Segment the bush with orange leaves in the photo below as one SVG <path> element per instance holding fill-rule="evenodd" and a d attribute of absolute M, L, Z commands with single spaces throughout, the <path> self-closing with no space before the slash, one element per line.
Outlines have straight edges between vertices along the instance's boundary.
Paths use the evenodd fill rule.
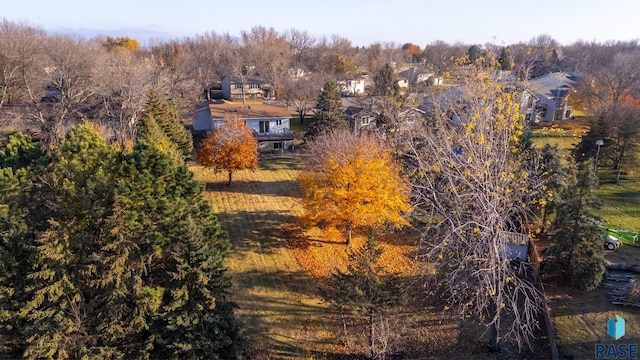
<path fill-rule="evenodd" d="M 387 224 L 398 226 L 409 225 L 403 216 L 408 211 L 410 206 L 408 202 L 409 186 L 400 176 L 399 166 L 393 161 L 390 151 L 385 147 L 382 140 L 370 135 L 353 133 L 342 131 L 319 136 L 310 143 L 304 168 L 299 177 L 304 196 L 302 202 L 305 212 L 303 219 L 307 224 L 333 227 L 346 231 L 346 245 L 351 245 L 351 230 L 361 227 L 370 227 Z"/>

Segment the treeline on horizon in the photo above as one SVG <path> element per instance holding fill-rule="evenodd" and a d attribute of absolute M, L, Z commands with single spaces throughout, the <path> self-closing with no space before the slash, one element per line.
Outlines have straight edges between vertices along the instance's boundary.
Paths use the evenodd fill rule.
<path fill-rule="evenodd" d="M 439 76 L 455 78 L 456 60 L 465 57 L 472 61 L 481 57 L 499 57 L 503 67 L 522 81 L 555 71 L 577 72 L 586 77 L 606 77 L 608 73 L 628 72 L 640 58 L 638 40 L 598 42 L 578 41 L 566 47 L 545 33 L 524 42 L 508 45 L 447 43 L 443 41 L 435 41 L 422 47 L 410 42 L 404 44 L 376 43 L 366 47 L 353 46 L 349 39 L 335 35 L 329 38 L 316 38 L 304 30 L 292 29 L 282 32 L 263 26 L 255 26 L 235 36 L 225 33 L 210 32 L 179 40 L 160 41 L 141 47 L 137 40 L 127 37 L 98 37 L 90 40 L 66 35 L 51 35 L 41 28 L 22 22 L 5 21 L 0 21 L 0 120 L 0 126 L 21 130 L 31 129 L 59 138 L 73 125 L 87 119 L 105 126 L 106 138 L 131 139 L 136 122 L 151 90 L 174 101 L 186 119 L 198 105 L 214 96 L 224 76 L 247 77 L 257 74 L 272 86 L 274 98 L 292 103 L 300 99 L 303 84 L 307 84 L 306 98 L 315 101 L 323 84 L 330 80 L 343 80 L 367 74 L 374 74 L 388 63 L 398 71 L 410 65 Z M 417 93 L 434 89 L 410 89 Z M 626 81 L 637 81 L 640 77 L 630 77 Z"/>

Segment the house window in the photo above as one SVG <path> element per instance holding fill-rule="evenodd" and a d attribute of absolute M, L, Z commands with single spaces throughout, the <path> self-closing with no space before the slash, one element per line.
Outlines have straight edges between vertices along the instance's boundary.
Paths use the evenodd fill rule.
<path fill-rule="evenodd" d="M 242 99 L 243 97 L 243 95 L 241 94 L 237 94 L 234 96 L 238 99 Z"/>
<path fill-rule="evenodd" d="M 283 149 L 283 143 L 281 142 L 277 142 L 273 144 L 273 149 L 275 150 L 279 149 Z"/>
<path fill-rule="evenodd" d="M 282 125 L 282 120 L 280 119 L 278 120 L 276 120 L 276 125 L 278 125 L 278 126 Z"/>
<path fill-rule="evenodd" d="M 243 84 L 239 83 L 236 83 L 235 85 L 235 89 L 241 89 L 243 88 Z"/>
<path fill-rule="evenodd" d="M 269 131 L 270 124 L 269 121 L 260 121 L 259 124 L 259 132 L 262 133 L 268 133 Z"/>
<path fill-rule="evenodd" d="M 260 88 L 260 84 L 255 83 L 251 83 L 250 85 L 250 89 L 258 89 Z"/>
<path fill-rule="evenodd" d="M 371 120 L 369 116 L 362 116 L 361 119 L 361 125 L 365 126 L 370 124 Z"/>

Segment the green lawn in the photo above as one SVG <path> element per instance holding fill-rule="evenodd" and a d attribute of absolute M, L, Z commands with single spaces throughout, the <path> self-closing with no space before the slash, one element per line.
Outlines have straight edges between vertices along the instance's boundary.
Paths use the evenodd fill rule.
<path fill-rule="evenodd" d="M 532 128 L 532 139 L 533 145 L 539 148 L 547 144 L 554 145 L 565 154 L 570 154 L 571 150 L 578 144 L 582 136 L 585 132 L 585 128 L 578 123 L 574 122 L 571 126 L 566 126 L 554 124 L 546 125 L 537 125 Z"/>
<path fill-rule="evenodd" d="M 618 184 L 614 184 L 615 176 L 615 171 L 605 168 L 599 168 L 598 173 L 600 180 L 600 186 L 595 192 L 598 199 L 602 201 L 602 207 L 596 210 L 597 214 L 607 221 L 609 226 L 621 230 L 629 230 L 640 231 L 640 177 L 637 173 L 624 176 Z"/>
<path fill-rule="evenodd" d="M 299 115 L 295 114 L 297 115 L 293 115 L 290 121 L 290 127 L 293 132 L 296 139 L 301 140 L 303 139 L 307 129 L 307 127 L 311 120 L 311 116 L 306 116 L 305 119 L 304 123 L 301 123 Z"/>

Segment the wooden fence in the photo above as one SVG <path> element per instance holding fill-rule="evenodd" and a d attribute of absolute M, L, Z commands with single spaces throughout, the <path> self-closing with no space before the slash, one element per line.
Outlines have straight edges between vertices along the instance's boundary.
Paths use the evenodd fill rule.
<path fill-rule="evenodd" d="M 551 320 L 550 311 L 540 274 L 540 257 L 534 242 L 530 241 L 529 244 L 529 262 L 533 270 L 534 281 L 543 295 L 543 308 L 542 314 L 543 316 L 551 353 L 551 358 L 554 360 L 559 360 L 559 355 L 555 338 L 555 329 Z"/>

